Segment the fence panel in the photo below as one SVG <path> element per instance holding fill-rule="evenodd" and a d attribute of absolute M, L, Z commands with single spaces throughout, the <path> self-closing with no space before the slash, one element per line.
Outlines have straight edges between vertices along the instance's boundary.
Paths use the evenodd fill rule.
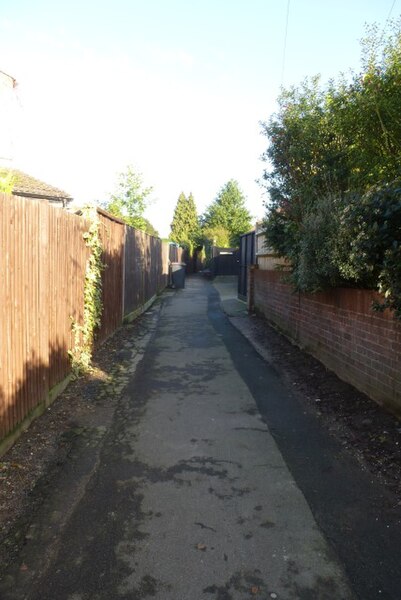
<path fill-rule="evenodd" d="M 126 226 L 125 251 L 125 273 L 124 296 L 124 317 L 137 310 L 163 289 L 165 288 L 168 282 L 168 271 L 169 245 L 159 239 L 149 235 L 142 231 Z"/>
<path fill-rule="evenodd" d="M 42 225 L 42 219 L 46 221 L 47 206 L 38 201 L 32 202 L 27 209 L 25 199 L 13 198 L 0 194 L 0 271 L 2 279 L 0 289 L 0 410 L 1 414 L 0 433 L 1 438 L 14 428 L 34 408 L 38 398 L 44 398 L 48 389 L 48 354 L 45 342 L 47 335 L 47 327 L 46 314 L 43 308 L 46 298 L 47 285 L 43 289 L 41 283 L 46 280 L 47 263 L 46 258 L 46 244 L 38 240 Z"/>
<path fill-rule="evenodd" d="M 248 270 L 249 266 L 255 263 L 255 232 L 253 231 L 242 235 L 240 238 L 240 262 L 239 269 L 238 292 L 238 297 L 246 301 L 248 293 Z"/>
<path fill-rule="evenodd" d="M 104 251 L 102 257 L 105 267 L 102 274 L 102 295 L 103 309 L 101 323 L 101 327 L 96 337 L 96 345 L 98 346 L 112 333 L 122 324 L 123 312 L 123 285 L 125 224 L 107 213 L 103 211 L 99 210 L 100 230 L 100 235 Z"/>
<path fill-rule="evenodd" d="M 143 233 L 130 227 L 126 227 L 126 234 L 125 257 L 125 278 L 124 315 L 128 315 L 136 310 L 144 304 L 145 293 L 144 290 L 144 238 Z"/>
<path fill-rule="evenodd" d="M 135 230 L 129 227 L 126 227 L 125 242 L 125 257 L 124 261 L 125 265 L 124 300 L 124 316 L 134 311 L 139 305 L 139 290 L 135 280 L 135 270 L 137 261 L 136 258 L 136 243 Z"/>
<path fill-rule="evenodd" d="M 170 262 L 180 262 L 185 263 L 188 265 L 190 261 L 189 251 L 185 249 L 177 246 L 173 244 L 169 244 L 169 258 Z"/>
<path fill-rule="evenodd" d="M 159 276 L 158 291 L 159 293 L 168 285 L 169 281 L 169 242 L 161 241 L 161 268 L 159 271 Z"/>
<path fill-rule="evenodd" d="M 83 321 L 84 297 L 84 287 L 86 266 L 89 255 L 89 250 L 86 246 L 83 235 L 90 225 L 81 217 L 68 213 L 55 207 L 48 205 L 48 288 L 49 292 L 48 303 L 49 377 L 50 389 L 65 378 L 70 370 L 70 364 L 68 352 L 73 346 L 74 342 L 72 329 L 73 321 L 81 325 Z M 42 231 L 42 236 L 46 235 L 46 231 Z"/>
<path fill-rule="evenodd" d="M 90 226 L 81 216 L 71 214 L 42 200 L 20 198 L 0 193 L 0 442 L 26 419 L 38 414 L 45 406 L 52 388 L 63 381 L 70 371 L 68 352 L 74 345 L 73 321 L 82 326 L 84 310 L 84 291 L 86 267 L 90 253 L 83 236 Z M 103 290 L 103 311 L 101 328 L 96 341 L 97 346 L 121 325 L 124 311 L 128 313 L 140 308 L 167 284 L 168 270 L 168 245 L 153 237 L 131 228 L 99 209 L 100 233 L 104 249 L 103 260 L 106 266 L 102 276 Z"/>

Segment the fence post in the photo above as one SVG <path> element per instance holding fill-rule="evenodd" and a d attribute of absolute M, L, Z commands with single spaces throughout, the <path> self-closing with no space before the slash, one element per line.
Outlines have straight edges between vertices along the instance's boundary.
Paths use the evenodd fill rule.
<path fill-rule="evenodd" d="M 126 240 L 127 236 L 127 225 L 123 225 L 122 248 L 122 285 L 122 321 L 124 321 L 125 311 L 125 301 L 126 279 L 126 256 L 127 244 Z"/>
<path fill-rule="evenodd" d="M 254 288 L 255 270 L 259 268 L 257 264 L 253 264 L 249 265 L 248 272 L 248 278 L 247 301 L 247 309 L 249 313 L 254 313 Z"/>

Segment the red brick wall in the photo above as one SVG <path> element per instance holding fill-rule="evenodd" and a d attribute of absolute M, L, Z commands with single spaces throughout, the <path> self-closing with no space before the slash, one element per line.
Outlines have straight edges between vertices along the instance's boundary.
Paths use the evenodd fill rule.
<path fill-rule="evenodd" d="M 254 308 L 322 362 L 330 369 L 378 402 L 401 415 L 401 322 L 395 319 L 389 310 L 379 314 L 371 309 L 373 300 L 378 298 L 378 294 L 372 291 L 340 288 L 317 294 L 306 294 L 294 293 L 290 286 L 282 282 L 282 274 L 276 271 L 254 270 Z"/>

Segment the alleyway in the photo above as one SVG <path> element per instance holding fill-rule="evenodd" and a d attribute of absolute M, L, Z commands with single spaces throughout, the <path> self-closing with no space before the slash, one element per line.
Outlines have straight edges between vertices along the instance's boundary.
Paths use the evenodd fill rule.
<path fill-rule="evenodd" d="M 80 499 L 57 540 L 39 534 L 28 537 L 23 559 L 30 569 L 11 571 L 0 589 L 0 597 L 5 600 L 133 600 L 150 597 L 162 600 L 239 600 L 253 598 L 288 600 L 353 600 L 355 596 L 340 560 L 321 532 L 304 497 L 285 462 L 298 455 L 297 475 L 304 469 L 306 479 L 318 481 L 321 473 L 338 469 L 331 445 L 319 450 L 319 439 L 295 413 L 287 419 L 294 436 L 289 439 L 289 453 L 285 461 L 256 406 L 262 390 L 267 404 L 271 401 L 272 427 L 280 429 L 280 406 L 288 402 L 288 392 L 273 370 L 261 360 L 248 342 L 232 327 L 221 310 L 217 292 L 210 282 L 192 277 L 184 290 L 169 293 L 163 303 L 157 328 L 143 358 L 124 390 L 111 427 L 105 434 L 99 456 Z M 374 590 L 363 599 L 397 597 Z M 311 471 L 310 459 L 313 452 L 319 456 Z M 299 444 L 305 438 L 305 455 Z"/>

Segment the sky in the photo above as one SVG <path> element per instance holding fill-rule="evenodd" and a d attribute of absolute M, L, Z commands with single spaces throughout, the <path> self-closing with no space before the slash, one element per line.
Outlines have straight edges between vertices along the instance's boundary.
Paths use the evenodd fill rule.
<path fill-rule="evenodd" d="M 266 197 L 258 182 L 265 166 L 259 158 L 267 146 L 267 139 L 261 135 L 260 121 L 267 121 L 275 109 L 281 86 L 298 85 L 306 78 L 320 73 L 323 81 L 360 69 L 360 40 L 365 34 L 365 25 L 376 23 L 385 30 L 388 17 L 397 18 L 401 12 L 401 0 L 210 0 L 34 0 L 0 0 L 0 69 L 15 78 L 18 85 L 11 95 L 0 88 L 0 128 L 10 136 L 11 149 L 0 148 L 0 154 L 8 153 L 15 167 L 66 191 L 79 203 L 107 200 L 115 188 L 117 175 L 130 165 L 143 175 L 144 185 L 153 187 L 152 203 L 145 214 L 163 237 L 168 235 L 175 205 L 181 192 L 193 194 L 200 214 L 212 202 L 223 185 L 231 179 L 237 180 L 246 198 L 247 207 L 255 219 L 263 216 Z"/>

